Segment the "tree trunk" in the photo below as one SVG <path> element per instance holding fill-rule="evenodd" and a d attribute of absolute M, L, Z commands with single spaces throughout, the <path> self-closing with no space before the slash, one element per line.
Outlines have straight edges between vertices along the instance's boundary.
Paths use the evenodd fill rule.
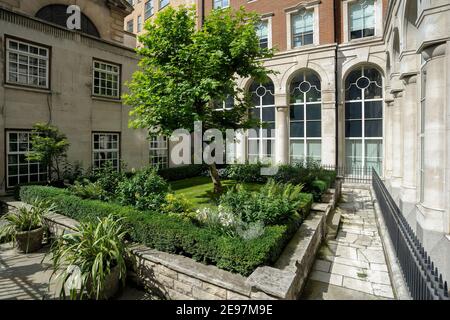
<path fill-rule="evenodd" d="M 223 190 L 218 171 L 215 163 L 209 165 L 209 169 L 210 175 L 214 185 L 214 192 L 215 194 L 219 194 L 222 193 Z"/>

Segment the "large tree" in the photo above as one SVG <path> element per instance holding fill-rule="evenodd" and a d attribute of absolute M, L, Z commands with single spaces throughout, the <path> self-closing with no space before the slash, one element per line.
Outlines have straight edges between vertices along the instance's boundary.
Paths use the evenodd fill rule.
<path fill-rule="evenodd" d="M 236 79 L 250 77 L 260 81 L 267 78 L 268 71 L 263 66 L 262 59 L 271 57 L 272 51 L 260 47 L 255 27 L 260 21 L 258 14 L 246 12 L 243 8 L 239 10 L 226 9 L 214 10 L 206 18 L 202 27 L 197 27 L 196 22 L 195 8 L 182 8 L 175 9 L 168 7 L 159 14 L 153 22 L 147 22 L 145 26 L 146 33 L 138 39 L 144 45 L 136 50 L 141 58 L 139 65 L 141 70 L 134 72 L 132 81 L 128 85 L 131 92 L 124 97 L 127 103 L 132 106 L 131 117 L 131 126 L 152 129 L 154 134 L 170 135 L 174 130 L 182 128 L 193 132 L 195 121 L 202 121 L 203 130 L 214 128 L 224 131 L 226 129 L 245 129 L 255 125 L 255 121 L 248 117 L 248 112 L 251 105 L 250 100 L 236 85 Z M 218 101 L 223 101 L 231 96 L 235 101 L 233 109 L 218 111 L 212 106 Z M 222 188 L 215 164 L 211 164 L 209 172 L 214 183 L 214 192 L 221 192 Z"/>

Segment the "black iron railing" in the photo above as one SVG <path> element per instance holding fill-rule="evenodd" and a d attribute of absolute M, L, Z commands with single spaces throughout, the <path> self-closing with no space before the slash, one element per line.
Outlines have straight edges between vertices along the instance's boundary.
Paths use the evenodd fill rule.
<path fill-rule="evenodd" d="M 323 168 L 327 170 L 335 170 L 338 176 L 342 177 L 343 182 L 350 183 L 360 183 L 367 184 L 372 181 L 372 176 L 371 174 L 372 168 L 370 167 L 355 166 L 349 167 L 342 166 L 322 165 Z"/>
<path fill-rule="evenodd" d="M 425 250 L 386 188 L 384 184 L 374 169 L 372 172 L 372 185 L 384 219 L 388 232 L 393 244 L 396 255 L 402 270 L 403 275 L 413 299 L 418 300 L 449 300 L 449 295 L 447 283 L 443 279 L 441 274 L 435 266 L 429 255 Z"/>

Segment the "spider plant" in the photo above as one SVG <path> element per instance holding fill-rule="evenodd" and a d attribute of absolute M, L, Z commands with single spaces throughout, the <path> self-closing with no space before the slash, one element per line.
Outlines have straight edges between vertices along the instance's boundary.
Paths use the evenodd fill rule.
<path fill-rule="evenodd" d="M 55 208 L 54 204 L 48 200 L 40 200 L 37 198 L 31 202 L 30 206 L 25 205 L 19 208 L 15 211 L 12 211 L 8 213 L 0 219 L 2 222 L 0 226 L 0 238 L 4 238 L 11 239 L 14 244 L 20 235 L 26 234 L 43 227 L 43 220 L 44 216 Z M 26 242 L 27 241 L 24 252 L 28 252 L 28 248 L 30 240 L 30 237 L 26 237 Z M 36 238 L 37 241 L 42 241 L 42 236 Z"/>
<path fill-rule="evenodd" d="M 126 247 L 124 243 L 125 232 L 122 226 L 122 219 L 115 219 L 111 215 L 102 219 L 97 218 L 97 223 L 91 222 L 80 223 L 74 233 L 65 234 L 56 239 L 51 248 L 50 253 L 52 254 L 53 270 L 52 277 L 55 275 L 62 280 L 62 286 L 59 294 L 62 298 L 66 299 L 66 291 L 65 287 L 69 286 L 70 299 L 79 299 L 83 298 L 96 299 L 103 299 L 108 298 L 108 281 L 119 281 L 121 278 L 123 285 L 126 277 L 126 267 L 124 258 L 126 251 Z M 72 272 L 75 268 L 78 272 L 79 288 L 70 288 L 70 284 L 73 277 Z M 118 272 L 118 279 L 114 279 L 113 275 L 114 271 Z"/>

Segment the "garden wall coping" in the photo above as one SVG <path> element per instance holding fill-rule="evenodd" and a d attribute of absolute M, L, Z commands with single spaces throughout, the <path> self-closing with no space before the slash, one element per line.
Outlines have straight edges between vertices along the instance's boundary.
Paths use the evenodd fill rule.
<path fill-rule="evenodd" d="M 135 255 L 146 260 L 159 264 L 181 273 L 201 280 L 238 293 L 249 296 L 252 288 L 245 283 L 246 278 L 241 275 L 229 272 L 212 265 L 206 265 L 184 256 L 162 252 L 155 249 L 152 249 L 140 244 L 136 244 L 131 247 L 131 252 Z"/>

